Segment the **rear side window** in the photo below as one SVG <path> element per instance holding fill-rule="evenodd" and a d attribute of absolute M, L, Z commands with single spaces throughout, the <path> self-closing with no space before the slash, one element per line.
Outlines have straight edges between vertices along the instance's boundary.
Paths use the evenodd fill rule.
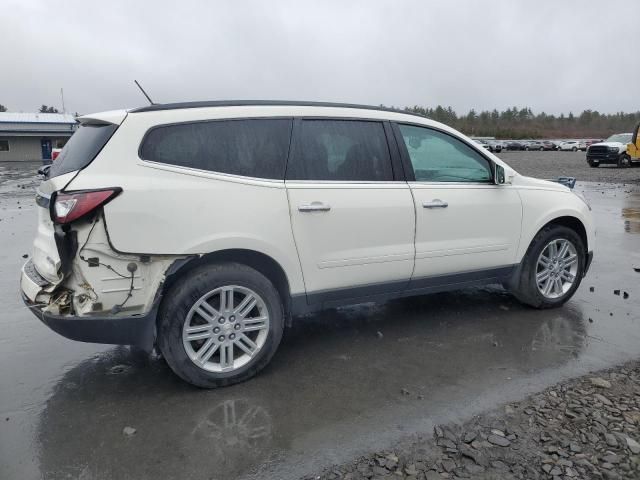
<path fill-rule="evenodd" d="M 383 125 L 379 122 L 342 120 L 302 120 L 297 133 L 294 151 L 287 167 L 287 180 L 348 181 L 388 181 L 393 180 L 391 161 Z"/>
<path fill-rule="evenodd" d="M 288 119 L 249 119 L 239 120 L 209 121 L 162 126 L 151 129 L 143 141 L 140 154 L 142 159 L 162 163 L 222 173 L 251 177 L 283 180 L 285 165 L 288 152 L 292 120 Z"/>
<path fill-rule="evenodd" d="M 108 141 L 119 126 L 111 124 L 102 124 L 92 125 L 88 124 L 79 127 L 53 162 L 48 176 L 53 177 L 79 170 L 89 165 Z"/>

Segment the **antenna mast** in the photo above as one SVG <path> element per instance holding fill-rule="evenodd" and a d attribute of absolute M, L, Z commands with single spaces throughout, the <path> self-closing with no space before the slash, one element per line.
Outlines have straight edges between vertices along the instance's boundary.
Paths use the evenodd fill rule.
<path fill-rule="evenodd" d="M 151 105 L 155 105 L 155 104 L 139 83 L 138 81 L 134 79 L 134 81 L 137 86 L 141 91 L 147 99 Z"/>
<path fill-rule="evenodd" d="M 60 91 L 61 91 L 61 95 L 62 107 L 63 114 L 67 113 L 66 112 L 65 104 L 64 99 L 63 88 L 61 88 Z"/>

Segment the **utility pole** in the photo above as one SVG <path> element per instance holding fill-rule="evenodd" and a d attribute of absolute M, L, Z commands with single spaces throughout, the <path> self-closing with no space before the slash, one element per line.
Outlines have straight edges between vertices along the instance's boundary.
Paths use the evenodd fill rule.
<path fill-rule="evenodd" d="M 66 112 L 66 110 L 64 100 L 63 88 L 60 89 L 61 94 L 62 108 L 62 113 L 65 114 Z"/>

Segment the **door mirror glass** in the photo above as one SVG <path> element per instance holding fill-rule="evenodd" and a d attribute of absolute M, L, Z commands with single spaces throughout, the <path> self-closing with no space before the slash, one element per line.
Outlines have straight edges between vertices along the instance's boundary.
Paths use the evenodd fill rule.
<path fill-rule="evenodd" d="M 494 164 L 494 183 L 498 185 L 504 184 L 506 183 L 505 172 L 504 167 L 498 164 Z"/>

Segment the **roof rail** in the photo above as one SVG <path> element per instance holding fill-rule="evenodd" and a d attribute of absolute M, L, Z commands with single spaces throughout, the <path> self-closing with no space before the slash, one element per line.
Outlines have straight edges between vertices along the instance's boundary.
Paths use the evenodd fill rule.
<path fill-rule="evenodd" d="M 263 100 L 219 100 L 217 101 L 200 101 L 157 104 L 151 105 L 130 110 L 130 113 L 150 112 L 157 111 L 194 108 L 215 107 L 248 106 L 305 106 L 322 107 L 345 108 L 361 109 L 400 113 L 426 118 L 424 115 L 399 109 L 357 104 L 339 103 L 308 101 Z"/>

